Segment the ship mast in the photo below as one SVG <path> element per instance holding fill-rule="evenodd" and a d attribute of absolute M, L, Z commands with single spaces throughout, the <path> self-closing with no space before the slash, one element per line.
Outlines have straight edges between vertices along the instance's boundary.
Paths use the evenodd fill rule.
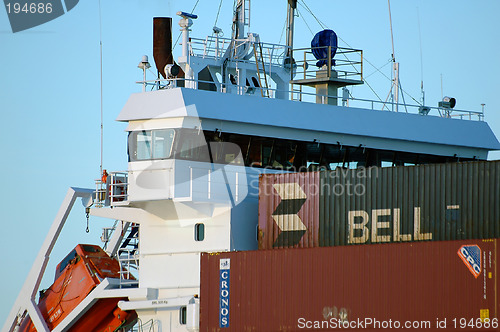
<path fill-rule="evenodd" d="M 245 42 L 244 39 L 246 39 L 245 34 L 245 26 L 250 27 L 250 0 L 235 0 L 233 10 L 232 40 L 233 40 L 232 44 L 233 51 L 232 53 L 234 58 L 238 58 L 245 54 L 238 48 Z"/>
<path fill-rule="evenodd" d="M 293 43 L 294 22 L 295 10 L 297 7 L 297 0 L 288 0 L 287 17 L 287 25 L 286 29 L 287 31 L 286 38 L 287 54 L 286 58 L 291 58 L 292 55 Z"/>
<path fill-rule="evenodd" d="M 249 26 L 250 17 L 249 8 L 250 4 L 250 0 L 235 0 L 234 4 L 233 15 L 232 39 L 245 39 L 245 26 Z"/>

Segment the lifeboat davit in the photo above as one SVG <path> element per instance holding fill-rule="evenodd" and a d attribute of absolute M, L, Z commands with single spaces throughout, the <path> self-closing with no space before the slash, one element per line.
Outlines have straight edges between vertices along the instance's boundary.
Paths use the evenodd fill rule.
<path fill-rule="evenodd" d="M 52 330 L 82 302 L 92 290 L 106 278 L 120 278 L 120 267 L 118 261 L 112 258 L 97 245 L 78 244 L 57 266 L 54 283 L 47 289 L 40 292 L 38 307 L 49 329 Z M 99 300 L 76 322 L 68 330 L 72 332 L 106 331 L 110 332 L 130 326 L 136 322 L 137 315 L 134 311 L 122 311 L 117 305 L 120 300 L 128 300 L 125 298 L 107 298 Z M 23 332 L 37 331 L 28 315 L 23 321 L 18 331 Z"/>

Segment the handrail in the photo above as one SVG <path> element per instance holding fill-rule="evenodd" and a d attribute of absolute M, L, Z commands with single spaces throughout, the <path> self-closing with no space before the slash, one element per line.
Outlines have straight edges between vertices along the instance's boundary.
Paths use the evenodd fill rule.
<path fill-rule="evenodd" d="M 285 91 L 268 87 L 269 97 L 274 99 L 278 92 L 288 92 L 292 94 L 300 93 L 301 97 L 296 99 L 296 101 L 315 103 L 315 96 L 340 100 L 347 107 L 353 107 L 357 103 L 362 104 L 358 107 L 379 111 L 391 111 L 389 106 L 393 106 L 397 104 L 389 101 L 385 101 L 358 98 L 350 96 L 344 100 L 342 96 L 334 97 L 315 93 L 312 88 L 311 92 L 303 91 L 299 92 L 295 90 Z M 431 106 L 426 106 L 431 111 L 428 116 L 437 116 L 445 118 L 459 118 L 465 120 L 480 121 L 484 121 L 484 113 L 481 111 L 455 109 L 448 109 Z M 157 90 L 174 88 L 178 86 L 177 82 L 194 81 L 200 83 L 208 83 L 217 84 L 210 81 L 196 80 L 181 78 L 175 78 L 173 79 L 159 79 L 143 81 L 137 81 L 138 84 L 145 84 Z M 408 108 L 408 113 L 419 114 L 419 109 L 423 105 L 400 103 L 397 105 Z M 230 84 L 242 95 L 251 87 L 246 86 Z M 227 92 L 224 88 L 221 83 L 217 91 L 223 93 Z M 266 89 L 265 88 L 254 88 L 255 90 L 260 89 Z"/>
<path fill-rule="evenodd" d="M 109 189 L 109 197 L 111 204 L 118 202 L 126 201 L 128 198 L 128 172 L 109 172 L 110 180 L 107 185 Z"/>
<path fill-rule="evenodd" d="M 331 55 L 331 46 L 320 47 L 293 49 L 296 69 L 291 75 L 291 80 L 293 80 L 295 75 L 298 79 L 316 78 L 318 70 L 316 66 L 317 62 L 322 61 L 326 62 L 325 69 L 328 77 L 332 77 L 332 71 L 336 72 L 337 78 L 342 78 L 363 81 L 363 69 L 362 65 L 363 55 L 363 51 L 356 49 L 338 47 L 334 59 Z M 323 50 L 327 55 L 326 57 L 317 59 L 313 54 L 313 50 Z"/>
<path fill-rule="evenodd" d="M 311 80 L 324 78 L 347 82 L 346 85 L 363 83 L 363 50 L 357 49 L 337 47 L 335 57 L 331 56 L 332 46 L 326 46 L 320 47 L 292 49 L 292 60 L 288 62 L 290 73 L 290 86 L 287 90 L 272 88 L 263 86 L 257 87 L 211 81 L 198 80 L 182 78 L 149 80 L 136 82 L 152 90 L 169 89 L 184 85 L 197 88 L 199 83 L 214 84 L 218 92 L 246 95 L 261 91 L 261 95 L 271 98 L 287 96 L 291 100 L 295 100 L 303 102 L 316 102 L 316 100 L 322 100 L 341 99 L 343 107 L 351 107 L 357 103 L 363 108 L 393 111 L 395 105 L 401 106 L 408 112 L 423 115 L 437 116 L 447 118 L 459 118 L 465 120 L 484 121 L 484 113 L 480 111 L 461 110 L 393 102 L 352 97 L 347 89 L 342 96 L 336 97 L 318 94 L 314 88 L 303 85 Z M 190 55 L 206 59 L 221 60 L 230 46 L 232 39 L 209 36 L 204 39 L 190 38 Z M 262 43 L 262 60 L 266 65 L 283 67 L 287 66 L 285 61 L 287 46 L 276 44 Z M 256 42 L 250 39 L 234 40 L 238 48 Z M 257 60 L 253 54 L 245 59 L 236 59 L 236 61 L 255 64 Z M 313 50 L 322 50 L 326 57 L 318 60 L 313 54 Z M 317 68 L 316 63 L 322 60 L 326 63 L 322 68 Z M 299 89 L 294 87 L 300 83 Z"/>
<path fill-rule="evenodd" d="M 95 180 L 96 185 L 96 189 L 94 193 L 94 206 L 98 208 L 106 206 L 114 205 L 115 203 L 124 202 L 128 200 L 128 171 L 117 171 L 115 172 L 110 172 L 105 183 L 100 179 Z"/>
<path fill-rule="evenodd" d="M 204 39 L 198 38 L 191 38 L 190 43 L 190 54 L 205 59 L 221 60 L 227 49 L 231 44 L 231 39 L 211 36 L 209 36 Z M 287 46 L 278 44 L 266 43 L 261 43 L 263 51 L 263 60 L 268 64 L 282 66 L 286 52 Z M 255 42 L 247 39 L 236 39 L 235 42 L 237 46 L 235 47 L 245 47 L 246 44 Z M 251 64 L 256 60 L 251 58 L 247 60 L 238 59 L 238 61 L 250 62 Z"/>

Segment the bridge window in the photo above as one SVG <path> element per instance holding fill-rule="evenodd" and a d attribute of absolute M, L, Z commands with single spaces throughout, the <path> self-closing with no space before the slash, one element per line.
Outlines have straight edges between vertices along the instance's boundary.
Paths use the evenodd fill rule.
<path fill-rule="evenodd" d="M 140 160 L 151 159 L 152 157 L 152 132 L 150 131 L 143 131 L 138 133 L 134 133 L 135 135 L 136 149 L 135 154 L 136 160 Z"/>
<path fill-rule="evenodd" d="M 148 130 L 135 132 L 131 132 L 129 136 L 129 157 L 131 161 L 169 158 L 171 154 L 175 133 L 174 129 L 163 129 L 161 130 Z"/>
<path fill-rule="evenodd" d="M 244 161 L 242 155 L 240 147 L 236 144 L 231 142 L 209 142 L 212 159 L 213 163 L 227 164 L 244 165 Z"/>
<path fill-rule="evenodd" d="M 247 135 L 216 131 L 204 131 L 197 129 L 163 129 L 159 130 L 146 130 L 129 133 L 129 161 L 164 159 L 170 158 L 219 164 L 242 165 L 253 167 L 278 169 L 292 171 L 310 171 L 334 169 L 338 167 L 350 168 L 378 166 L 392 166 L 434 163 L 440 163 L 459 160 L 458 158 L 385 150 L 372 149 L 360 144 L 359 146 L 346 146 L 339 144 L 327 144 L 311 139 L 309 142 L 277 138 Z M 465 161 L 471 159 L 459 159 Z"/>
<path fill-rule="evenodd" d="M 210 162 L 210 157 L 208 148 L 207 143 L 204 136 L 202 131 L 197 130 L 183 129 L 179 129 L 178 132 L 174 158 L 179 159 L 197 161 L 206 162 Z"/>

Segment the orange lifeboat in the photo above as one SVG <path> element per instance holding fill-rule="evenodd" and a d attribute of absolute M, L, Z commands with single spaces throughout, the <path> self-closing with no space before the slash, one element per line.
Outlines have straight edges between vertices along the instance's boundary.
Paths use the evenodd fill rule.
<path fill-rule="evenodd" d="M 38 306 L 42 315 L 46 322 L 49 329 L 52 330 L 81 303 L 90 292 L 106 278 L 120 278 L 120 268 L 117 260 L 109 257 L 99 246 L 83 244 L 79 244 L 57 265 L 54 282 L 48 289 L 41 291 Z M 126 298 L 107 298 L 98 300 L 77 322 L 72 325 L 69 331 L 74 332 L 86 332 L 91 331 L 102 332 L 107 331 L 111 332 L 134 324 L 138 315 L 133 311 L 122 311 L 117 305 L 120 300 L 126 300 Z M 22 322 L 19 331 L 24 332 L 37 331 L 28 315 Z"/>

